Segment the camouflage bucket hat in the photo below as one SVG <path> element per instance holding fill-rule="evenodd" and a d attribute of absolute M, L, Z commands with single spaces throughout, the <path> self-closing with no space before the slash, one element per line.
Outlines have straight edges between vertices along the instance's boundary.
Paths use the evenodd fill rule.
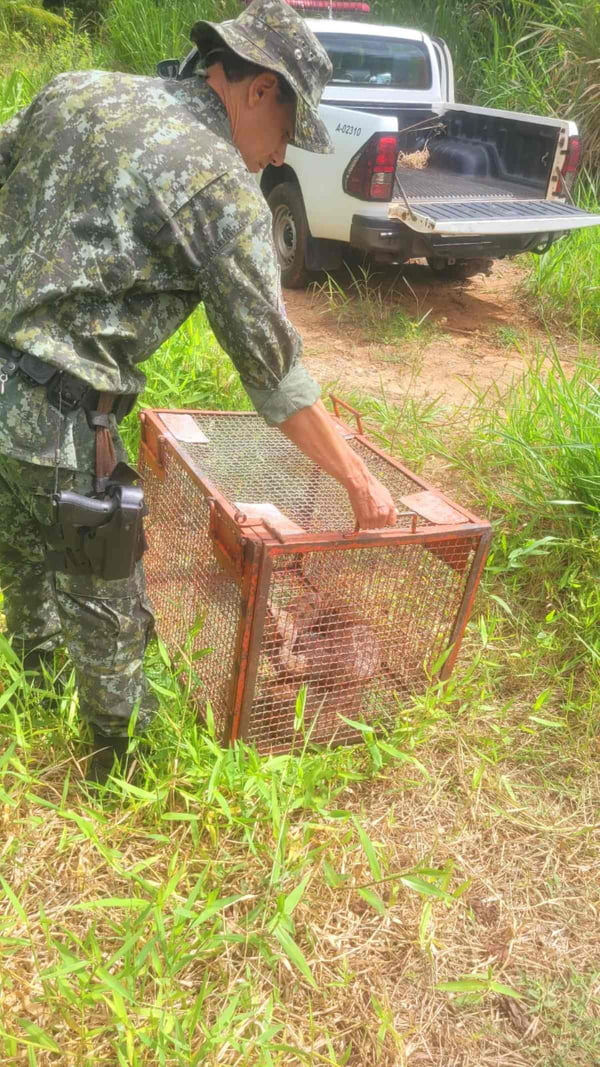
<path fill-rule="evenodd" d="M 325 50 L 298 13 L 283 0 L 253 0 L 242 14 L 234 20 L 217 23 L 199 21 L 193 27 L 190 35 L 201 57 L 218 47 L 219 41 L 224 42 L 240 57 L 280 74 L 295 93 L 297 103 L 294 137 L 290 144 L 315 153 L 330 153 L 333 148 L 325 126 L 317 112 L 323 90 L 332 73 L 332 66 Z"/>

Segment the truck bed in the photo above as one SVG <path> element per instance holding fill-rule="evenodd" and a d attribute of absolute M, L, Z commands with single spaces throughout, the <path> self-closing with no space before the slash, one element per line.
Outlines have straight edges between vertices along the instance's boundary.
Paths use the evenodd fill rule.
<path fill-rule="evenodd" d="M 475 199 L 492 201 L 509 199 L 526 200 L 539 200 L 544 198 L 539 191 L 526 184 L 494 178 L 452 173 L 434 165 L 420 170 L 399 165 L 396 174 L 396 196 L 401 196 L 399 184 L 410 203 L 424 201 L 429 203 L 437 201 L 446 202 L 450 200 L 470 201 Z"/>

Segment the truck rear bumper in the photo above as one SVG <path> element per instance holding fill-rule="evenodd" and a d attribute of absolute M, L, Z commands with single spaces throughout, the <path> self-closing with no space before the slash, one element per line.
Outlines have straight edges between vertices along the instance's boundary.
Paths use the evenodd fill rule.
<path fill-rule="evenodd" d="M 418 258 L 470 259 L 477 258 L 498 258 L 547 247 L 561 235 L 560 231 L 553 233 L 474 235 L 463 237 L 447 237 L 417 233 L 401 222 L 393 219 L 380 219 L 354 214 L 352 221 L 350 243 L 353 247 L 365 251 L 386 262 L 403 262 L 409 259 Z"/>

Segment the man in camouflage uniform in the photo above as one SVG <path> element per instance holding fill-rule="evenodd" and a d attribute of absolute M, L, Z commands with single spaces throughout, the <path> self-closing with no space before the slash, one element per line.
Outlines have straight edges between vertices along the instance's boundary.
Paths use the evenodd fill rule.
<path fill-rule="evenodd" d="M 329 139 L 316 110 L 331 69 L 326 53 L 300 17 L 282 0 L 255 0 L 238 19 L 223 24 L 197 23 L 192 32 L 200 60 L 195 75 L 182 81 L 91 71 L 60 75 L 0 130 L 0 573 L 8 633 L 32 669 L 64 644 L 75 666 L 81 715 L 91 723 L 97 752 L 91 775 L 104 780 L 115 756 L 126 753 L 128 720 L 136 706 L 140 731 L 148 725 L 155 705 L 145 683 L 141 664 L 153 621 L 140 564 L 131 578 L 109 581 L 48 570 L 45 555 L 55 485 L 89 495 L 94 489 L 94 433 L 87 420 L 103 394 L 135 396 L 145 385 L 139 364 L 161 345 L 201 301 L 219 342 L 232 359 L 256 410 L 347 487 L 359 525 L 375 528 L 396 520 L 392 500 L 332 427 L 319 399 L 319 388 L 300 362 L 301 340 L 283 311 L 268 208 L 252 173 L 283 162 L 288 141 L 313 152 L 330 151 Z M 35 357 L 51 381 L 44 386 L 25 374 L 22 353 Z M 55 399 L 71 396 L 73 380 L 89 392 L 69 410 Z M 113 414 L 108 417 L 117 457 L 125 458 Z"/>

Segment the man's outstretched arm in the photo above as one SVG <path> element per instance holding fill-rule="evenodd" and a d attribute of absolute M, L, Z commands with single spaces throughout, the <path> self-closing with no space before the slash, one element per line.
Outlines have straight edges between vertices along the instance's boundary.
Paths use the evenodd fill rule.
<path fill-rule="evenodd" d="M 397 519 L 397 511 L 390 493 L 370 472 L 358 455 L 349 446 L 337 431 L 321 401 L 317 401 L 314 405 L 302 409 L 278 425 L 279 429 L 304 453 L 320 467 L 343 485 L 347 492 L 354 512 L 358 528 L 368 529 L 394 525 Z"/>
<path fill-rule="evenodd" d="M 248 214 L 248 222 L 214 255 L 207 254 L 205 238 L 214 234 L 206 219 L 206 206 L 203 195 L 194 196 L 180 211 L 161 237 L 161 250 L 167 255 L 171 246 L 178 256 L 187 256 L 191 271 L 196 273 L 207 316 L 219 343 L 231 358 L 256 409 L 270 425 L 277 426 L 295 445 L 346 489 L 359 528 L 370 529 L 396 524 L 396 511 L 389 492 L 368 470 L 363 462 L 338 433 L 319 399 L 320 388 L 301 363 L 302 342 L 283 308 L 276 257 L 271 234 L 271 215 L 252 187 L 238 205 L 239 189 L 229 186 L 230 177 L 225 175 L 211 187 L 213 193 L 223 185 L 222 197 L 235 211 L 229 214 L 233 220 Z"/>

